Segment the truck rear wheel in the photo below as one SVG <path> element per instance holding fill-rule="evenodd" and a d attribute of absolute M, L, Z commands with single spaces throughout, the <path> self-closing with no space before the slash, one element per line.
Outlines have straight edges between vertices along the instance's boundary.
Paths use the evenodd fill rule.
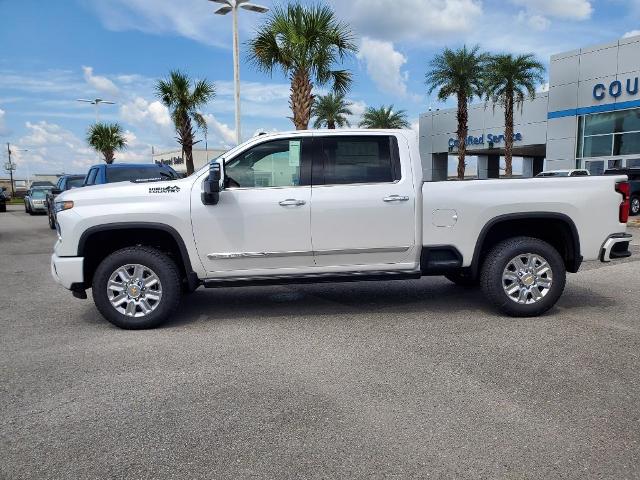
<path fill-rule="evenodd" d="M 101 314 L 110 322 L 123 329 L 142 329 L 156 327 L 166 321 L 178 306 L 181 296 L 181 283 L 177 267 L 171 258 L 158 250 L 148 247 L 137 246 L 121 249 L 111 254 L 102 261 L 95 272 L 92 285 L 94 302 Z"/>
<path fill-rule="evenodd" d="M 540 315 L 553 307 L 563 292 L 566 280 L 566 269 L 562 258 L 556 249 L 546 242 L 532 237 L 516 237 L 498 243 L 488 254 L 482 268 L 480 280 L 483 293 L 500 311 L 508 315 L 518 317 L 527 317 Z"/>

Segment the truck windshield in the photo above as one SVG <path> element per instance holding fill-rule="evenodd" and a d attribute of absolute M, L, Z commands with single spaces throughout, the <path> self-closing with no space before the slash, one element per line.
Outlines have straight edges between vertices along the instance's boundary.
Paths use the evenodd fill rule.
<path fill-rule="evenodd" d="M 117 168 L 108 168 L 106 172 L 106 181 L 110 183 L 126 181 L 153 180 L 172 180 L 177 178 L 172 172 L 154 167 L 147 168 L 143 167 L 119 167 Z"/>

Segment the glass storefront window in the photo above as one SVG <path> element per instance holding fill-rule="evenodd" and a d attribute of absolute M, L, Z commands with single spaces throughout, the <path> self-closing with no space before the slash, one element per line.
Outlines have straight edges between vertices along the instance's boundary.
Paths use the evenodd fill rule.
<path fill-rule="evenodd" d="M 576 148 L 576 158 L 580 158 L 620 156 L 640 154 L 640 109 L 631 109 L 583 116 L 578 119 L 578 136 Z"/>
<path fill-rule="evenodd" d="M 615 136 L 614 145 L 614 155 L 630 155 L 640 153 L 640 132 L 635 132 L 633 133 L 628 133 L 617 135 Z"/>
<path fill-rule="evenodd" d="M 591 115 L 587 115 L 585 118 L 584 136 L 636 131 L 640 131 L 640 110 L 623 110 L 614 112 Z"/>
<path fill-rule="evenodd" d="M 585 137 L 584 140 L 584 148 L 583 155 L 585 158 L 589 157 L 612 156 L 612 147 L 613 135 L 601 135 L 603 136 Z"/>
<path fill-rule="evenodd" d="M 640 168 L 640 159 L 628 159 L 626 163 L 628 168 Z"/>
<path fill-rule="evenodd" d="M 585 167 L 589 172 L 592 175 L 602 175 L 604 171 L 604 161 L 586 161 L 585 163 Z"/>

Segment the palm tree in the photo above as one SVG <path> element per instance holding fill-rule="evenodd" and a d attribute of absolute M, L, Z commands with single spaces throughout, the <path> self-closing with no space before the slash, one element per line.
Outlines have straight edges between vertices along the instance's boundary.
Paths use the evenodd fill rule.
<path fill-rule="evenodd" d="M 321 128 L 326 125 L 328 129 L 334 129 L 337 127 L 351 126 L 346 116 L 352 115 L 352 111 L 348 108 L 352 105 L 345 100 L 345 95 L 330 93 L 326 95 L 316 97 L 312 106 L 311 115 L 316 118 L 313 127 L 317 129 Z"/>
<path fill-rule="evenodd" d="M 487 60 L 487 55 L 479 52 L 479 45 L 469 49 L 464 45 L 461 49 L 453 50 L 446 48 L 434 57 L 430 63 L 430 69 L 426 75 L 426 82 L 429 94 L 438 89 L 438 100 L 445 101 L 452 96 L 457 97 L 457 110 L 458 164 L 457 172 L 459 179 L 464 179 L 466 150 L 466 140 L 468 132 L 468 105 L 474 96 L 483 96 L 483 70 Z"/>
<path fill-rule="evenodd" d="M 206 134 L 207 127 L 205 117 L 197 110 L 208 103 L 215 95 L 215 87 L 205 79 L 192 82 L 188 75 L 177 70 L 172 70 L 167 79 L 158 80 L 155 86 L 156 95 L 170 111 L 172 120 L 175 126 L 178 142 L 181 146 L 188 176 L 194 171 L 192 148 L 195 143 L 195 133 L 194 124 Z M 190 87 L 193 82 L 193 88 Z"/>
<path fill-rule="evenodd" d="M 314 98 L 312 91 L 314 84 L 322 86 L 330 83 L 333 91 L 338 94 L 346 94 L 352 80 L 351 73 L 346 70 L 333 69 L 335 63 L 340 62 L 348 55 L 357 51 L 353 36 L 348 25 L 337 20 L 331 7 L 321 5 L 305 6 L 298 4 L 291 4 L 285 7 L 275 7 L 267 20 L 258 30 L 255 37 L 249 41 L 250 60 L 259 69 L 270 74 L 279 67 L 291 81 L 290 106 L 293 114 L 292 121 L 297 129 L 307 129 Z"/>
<path fill-rule="evenodd" d="M 406 118 L 406 112 L 403 110 L 393 111 L 393 104 L 387 107 L 383 106 L 379 108 L 367 107 L 359 124 L 360 127 L 372 129 L 396 129 L 409 128 L 410 124 Z"/>
<path fill-rule="evenodd" d="M 89 127 L 86 139 L 89 145 L 104 156 L 104 161 L 108 164 L 114 163 L 114 152 L 126 149 L 126 141 L 122 127 L 116 123 L 109 124 L 105 123 L 95 123 Z"/>
<path fill-rule="evenodd" d="M 505 176 L 512 176 L 512 166 L 514 105 L 522 107 L 527 94 L 532 100 L 535 96 L 536 86 L 544 81 L 544 75 L 545 69 L 542 63 L 537 60 L 533 54 L 524 54 L 515 56 L 511 54 L 500 54 L 490 58 L 486 68 L 484 79 L 486 100 L 492 102 L 494 106 L 498 104 L 504 107 L 505 113 Z"/>

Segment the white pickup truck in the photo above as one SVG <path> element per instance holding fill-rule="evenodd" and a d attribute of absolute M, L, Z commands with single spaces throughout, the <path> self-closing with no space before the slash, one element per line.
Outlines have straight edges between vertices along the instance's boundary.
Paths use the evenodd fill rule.
<path fill-rule="evenodd" d="M 341 131 L 299 131 L 258 136 L 234 148 L 185 179 L 142 183 L 124 182 L 71 190 L 56 198 L 58 240 L 50 264 L 55 279 L 79 298 L 87 298 L 86 289 L 92 288 L 95 304 L 105 318 L 121 328 L 147 328 L 159 325 L 174 313 L 183 294 L 202 287 L 219 287 L 269 284 L 404 279 L 414 279 L 426 275 L 443 275 L 458 285 L 480 285 L 485 296 L 503 313 L 514 316 L 536 316 L 553 307 L 564 289 L 566 272 L 577 272 L 583 259 L 606 261 L 630 255 L 626 223 L 630 206 L 626 176 L 605 176 L 435 182 L 423 182 L 421 161 L 415 132 L 396 130 L 345 130 Z"/>

